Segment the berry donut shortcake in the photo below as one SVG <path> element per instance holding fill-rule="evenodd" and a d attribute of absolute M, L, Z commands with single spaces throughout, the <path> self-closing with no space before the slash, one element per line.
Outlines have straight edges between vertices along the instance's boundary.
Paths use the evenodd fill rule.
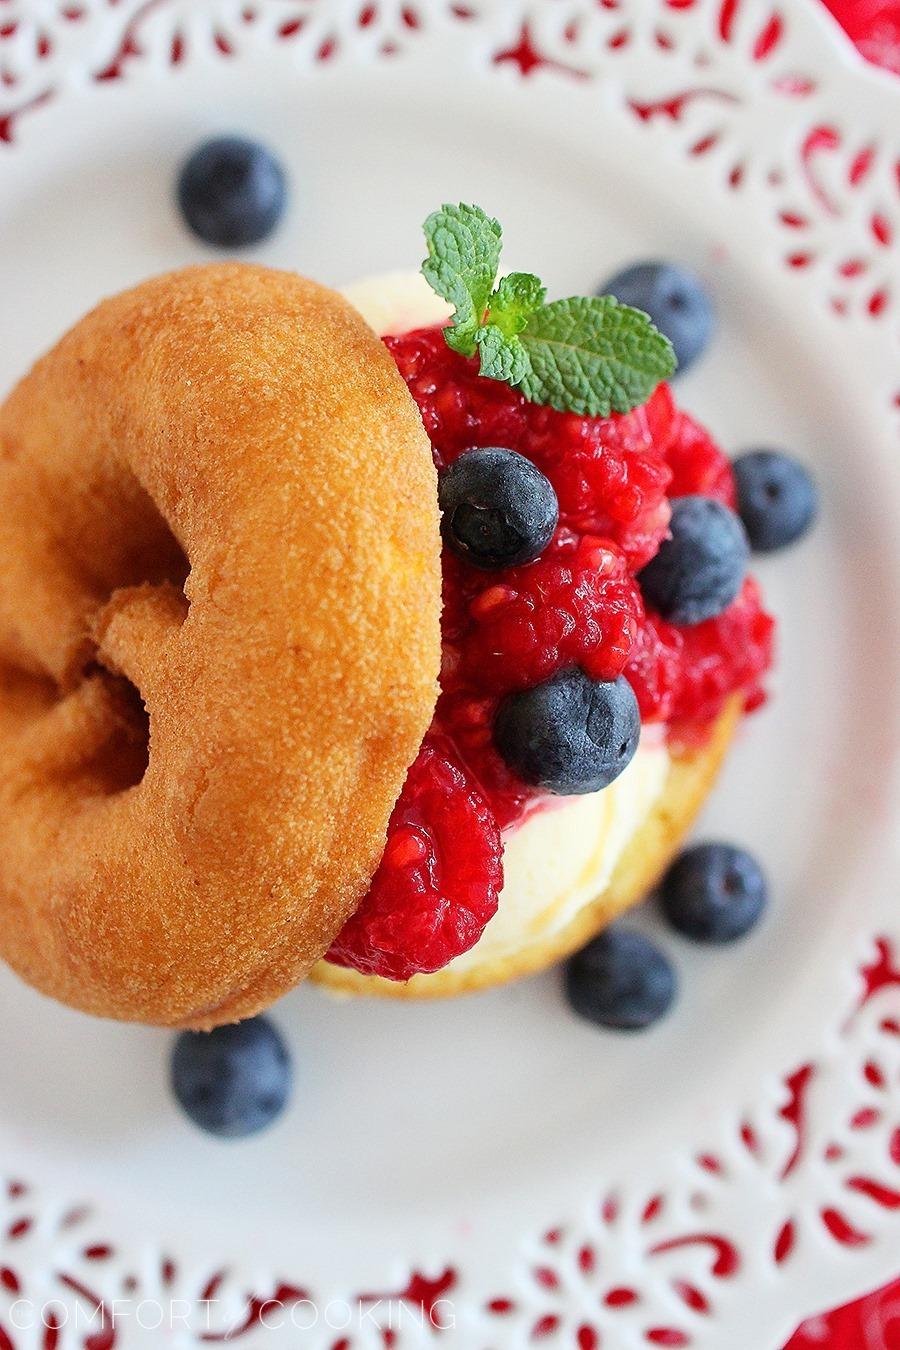
<path fill-rule="evenodd" d="M 536 275 L 500 272 L 501 226 L 478 207 L 456 204 L 428 217 L 422 273 L 388 275 L 335 292 L 291 274 L 238 263 L 192 268 L 157 278 L 98 306 L 34 367 L 0 408 L 0 954 L 28 982 L 70 1005 L 105 1017 L 205 1029 L 253 1016 L 306 976 L 330 992 L 425 999 L 498 985 L 571 956 L 566 981 L 573 1007 L 605 1025 L 644 1026 L 672 1001 L 672 973 L 643 936 L 606 927 L 665 874 L 712 784 L 742 717 L 761 703 L 775 627 L 749 569 L 751 550 L 770 551 L 798 539 L 815 515 L 814 486 L 802 466 L 773 450 L 755 449 L 732 464 L 702 425 L 677 406 L 668 380 L 705 348 L 716 316 L 696 278 L 678 266 L 648 262 L 628 268 L 594 296 L 550 300 Z M 670 922 L 699 941 L 730 941 L 754 924 L 765 902 L 763 875 L 740 850 L 714 844 L 685 856 L 663 885 Z M 264 1074 L 246 1089 L 251 1098 L 287 1081 L 286 1061 L 263 1025 Z M 187 1099 L 206 1072 L 189 1044 L 175 1077 Z M 238 228 L 207 213 L 200 221 L 211 239 Z M 268 201 L 280 202 L 278 178 L 258 164 Z M 229 142 L 215 154 L 248 157 L 246 145 Z M 239 1132 L 224 1107 L 214 1127 Z M 185 201 L 208 198 L 186 178 Z"/>

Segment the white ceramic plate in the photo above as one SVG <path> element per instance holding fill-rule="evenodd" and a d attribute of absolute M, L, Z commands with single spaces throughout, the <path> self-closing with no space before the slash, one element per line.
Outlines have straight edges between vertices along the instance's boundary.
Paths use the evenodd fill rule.
<path fill-rule="evenodd" d="M 34 1310 L 56 1301 L 60 1346 L 194 1346 L 213 1334 L 256 1346 L 504 1349 L 529 1343 L 614 1350 L 651 1346 L 775 1350 L 803 1316 L 896 1274 L 900 1238 L 900 973 L 898 762 L 900 758 L 900 362 L 900 90 L 857 60 L 813 0 L 586 0 L 336 3 L 319 0 L 95 0 L 79 4 L 0 0 L 0 388 L 99 297 L 156 271 L 209 256 L 184 232 L 172 200 L 179 161 L 205 135 L 235 128 L 272 144 L 291 171 L 292 207 L 278 238 L 251 256 L 334 282 L 419 261 L 421 220 L 440 200 L 478 200 L 506 224 L 506 264 L 534 267 L 557 295 L 583 290 L 638 255 L 677 256 L 705 274 L 719 301 L 721 336 L 678 394 L 733 449 L 765 441 L 792 447 L 812 463 L 823 487 L 824 517 L 811 542 L 758 568 L 783 627 L 772 704 L 747 726 L 703 827 L 756 849 L 773 877 L 774 906 L 765 924 L 734 951 L 701 952 L 662 934 L 683 982 L 678 1012 L 640 1039 L 599 1034 L 569 1014 L 554 975 L 443 1006 L 344 1005 L 302 988 L 274 1010 L 297 1058 L 297 1095 L 282 1122 L 260 1139 L 228 1146 L 197 1134 L 166 1092 L 168 1034 L 88 1021 L 0 977 L 0 1161 L 11 1184 L 0 1256 L 0 1347 L 44 1345 Z M 885 980 L 860 1010 L 861 967 L 881 960 Z M 93 1307 L 119 1299 L 104 1343 Z"/>

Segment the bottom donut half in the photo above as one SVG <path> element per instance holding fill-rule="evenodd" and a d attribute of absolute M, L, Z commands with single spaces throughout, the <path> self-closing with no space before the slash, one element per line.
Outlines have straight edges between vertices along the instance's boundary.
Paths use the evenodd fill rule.
<path fill-rule="evenodd" d="M 493 987 L 545 970 L 580 948 L 614 919 L 646 897 L 677 852 L 714 783 L 741 719 L 741 699 L 735 696 L 719 716 L 702 744 L 670 748 L 670 760 L 661 792 L 624 847 L 605 886 L 562 927 L 530 941 L 524 933 L 522 946 L 500 956 L 486 952 L 484 960 L 478 961 L 478 945 L 468 955 L 464 966 L 455 969 L 454 964 L 431 975 L 417 975 L 405 983 L 362 974 L 321 960 L 313 969 L 309 978 L 335 995 L 409 999 L 443 998 Z"/>

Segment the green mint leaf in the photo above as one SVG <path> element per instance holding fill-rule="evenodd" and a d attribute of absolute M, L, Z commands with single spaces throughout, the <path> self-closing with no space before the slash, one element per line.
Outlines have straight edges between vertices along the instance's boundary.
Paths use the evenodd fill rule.
<path fill-rule="evenodd" d="M 543 304 L 546 296 L 546 289 L 537 277 L 528 273 L 511 273 L 500 279 L 489 301 L 486 322 L 497 327 L 505 336 L 511 336 L 522 331 L 533 313 Z"/>
<path fill-rule="evenodd" d="M 453 318 L 443 334 L 450 348 L 469 358 L 478 353 L 481 375 L 517 386 L 530 401 L 587 416 L 607 416 L 613 411 L 625 413 L 645 402 L 659 382 L 673 374 L 676 363 L 672 346 L 643 312 L 621 304 L 611 296 L 566 299 L 545 304 L 545 289 L 536 275 L 513 272 L 496 283 L 501 251 L 501 226 L 477 205 L 446 204 L 427 218 L 424 228 L 429 252 L 421 270 L 432 288 L 454 308 Z"/>
<path fill-rule="evenodd" d="M 478 329 L 475 336 L 480 358 L 479 373 L 483 376 L 517 386 L 523 381 L 530 371 L 529 361 L 520 339 L 515 333 L 507 335 L 497 325 L 489 324 Z"/>
<path fill-rule="evenodd" d="M 483 320 L 498 272 L 501 244 L 501 226 L 478 206 L 462 204 L 447 204 L 429 216 L 424 225 L 429 257 L 422 264 L 422 272 L 432 289 L 455 308 L 450 328 L 443 330 L 449 347 L 470 357 L 475 351 L 475 335 Z"/>
<path fill-rule="evenodd" d="M 562 299 L 545 305 L 532 314 L 518 338 L 527 355 L 529 368 L 518 383 L 524 395 L 533 402 L 587 416 L 607 416 L 613 411 L 625 413 L 646 401 L 659 382 L 674 373 L 676 362 L 671 343 L 656 329 L 646 314 L 616 301 L 612 296 Z"/>

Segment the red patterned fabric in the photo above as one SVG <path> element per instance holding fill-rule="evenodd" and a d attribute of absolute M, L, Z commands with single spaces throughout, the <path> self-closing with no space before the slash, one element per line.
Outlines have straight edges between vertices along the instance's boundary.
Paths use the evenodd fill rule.
<path fill-rule="evenodd" d="M 885 1288 L 857 1302 L 843 1307 L 830 1314 L 815 1318 L 804 1324 L 791 1340 L 786 1350 L 900 1350 L 900 1279 Z"/>
<path fill-rule="evenodd" d="M 806 1322 L 790 1341 L 786 1350 L 900 1350 L 900 1278 L 893 1283 L 866 1298 Z M 867 59 L 900 75 L 900 0 L 823 0 Z"/>
<path fill-rule="evenodd" d="M 900 4 L 895 0 L 824 0 L 827 6 L 843 26 L 864 55 L 873 62 L 900 74 Z"/>

